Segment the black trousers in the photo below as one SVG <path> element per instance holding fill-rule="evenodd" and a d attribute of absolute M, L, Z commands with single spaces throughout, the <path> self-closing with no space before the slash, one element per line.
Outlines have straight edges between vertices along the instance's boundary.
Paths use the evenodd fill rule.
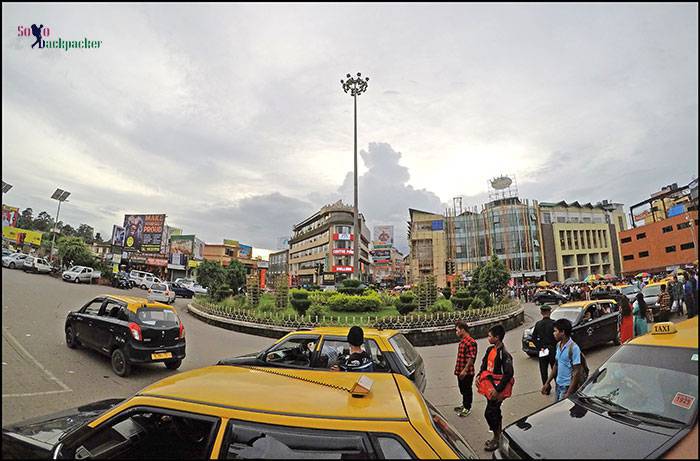
<path fill-rule="evenodd" d="M 465 409 L 471 409 L 473 400 L 473 385 L 474 375 L 465 375 L 464 379 L 460 379 L 458 374 L 457 378 L 459 389 L 462 396 L 463 405 Z"/>
<path fill-rule="evenodd" d="M 549 350 L 549 355 L 545 357 L 539 357 L 539 365 L 542 383 L 544 385 L 548 377 L 549 373 L 549 369 L 554 367 L 555 361 L 555 346 L 552 346 L 548 348 Z"/>
<path fill-rule="evenodd" d="M 496 400 L 487 400 L 487 405 L 485 411 L 485 418 L 488 424 L 490 430 L 495 432 L 501 430 L 502 419 L 502 415 L 501 410 L 502 401 Z"/>

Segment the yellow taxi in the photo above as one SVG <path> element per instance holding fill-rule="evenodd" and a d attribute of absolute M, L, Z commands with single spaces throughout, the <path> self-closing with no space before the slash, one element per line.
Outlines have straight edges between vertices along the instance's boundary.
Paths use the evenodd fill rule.
<path fill-rule="evenodd" d="M 570 397 L 513 423 L 504 430 L 497 458 L 595 458 L 616 459 L 675 458 L 698 459 L 698 316 L 680 323 L 662 322 L 653 325 L 651 332 L 627 343 L 595 371 L 576 393 Z M 576 432 L 577 437 L 569 437 Z"/>
<path fill-rule="evenodd" d="M 386 373 L 367 374 L 236 366 L 213 366 L 186 372 L 161 380 L 121 402 L 107 401 L 60 413 L 62 418 L 48 417 L 3 429 L 3 458 L 36 457 L 72 458 L 219 459 L 237 458 L 278 459 L 307 458 L 352 459 L 476 458 L 474 451 L 435 408 L 425 400 L 410 380 L 400 374 Z M 59 425 L 68 417 L 78 427 L 66 428 Z"/>
<path fill-rule="evenodd" d="M 289 333 L 264 350 L 253 354 L 219 360 L 218 365 L 242 365 L 265 366 L 280 368 L 329 370 L 342 357 L 348 355 L 350 347 L 347 340 L 349 327 L 320 327 L 311 329 L 304 329 Z M 426 384 L 425 367 L 422 357 L 399 330 L 364 328 L 364 349 L 372 359 L 373 371 L 399 373 L 414 381 L 419 390 L 424 391 Z"/>

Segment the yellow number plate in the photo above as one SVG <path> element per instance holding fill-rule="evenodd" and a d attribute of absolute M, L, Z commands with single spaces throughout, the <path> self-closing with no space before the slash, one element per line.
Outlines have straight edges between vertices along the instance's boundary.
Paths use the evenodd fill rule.
<path fill-rule="evenodd" d="M 534 348 L 535 348 L 535 346 L 534 342 L 531 341 L 528 343 L 529 347 Z"/>
<path fill-rule="evenodd" d="M 155 353 L 151 355 L 151 356 L 153 360 L 160 359 L 165 359 L 172 358 L 172 353 L 170 352 L 166 352 L 168 353 Z"/>

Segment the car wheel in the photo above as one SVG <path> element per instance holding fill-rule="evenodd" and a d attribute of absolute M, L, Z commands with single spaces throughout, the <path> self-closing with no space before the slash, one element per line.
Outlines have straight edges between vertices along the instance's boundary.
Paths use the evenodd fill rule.
<path fill-rule="evenodd" d="M 76 338 L 72 327 L 68 326 L 65 331 L 66 341 L 67 346 L 72 349 L 75 349 L 79 344 Z"/>
<path fill-rule="evenodd" d="M 177 359 L 175 360 L 169 360 L 164 362 L 166 368 L 171 369 L 169 370 L 174 370 L 178 369 L 181 365 L 182 361 L 181 359 Z"/>
<path fill-rule="evenodd" d="M 112 352 L 111 359 L 111 363 L 113 371 L 120 377 L 124 377 L 128 376 L 131 372 L 131 364 L 129 364 L 122 350 L 120 349 L 116 349 Z"/>
<path fill-rule="evenodd" d="M 147 289 L 146 285 L 141 285 L 140 288 L 144 290 L 148 290 Z"/>
<path fill-rule="evenodd" d="M 9 268 L 13 269 L 17 266 L 14 265 L 16 264 L 12 262 L 9 264 Z"/>
<path fill-rule="evenodd" d="M 621 337 L 619 329 L 618 329 L 613 340 L 613 344 L 617 346 L 619 346 L 621 343 Z"/>
<path fill-rule="evenodd" d="M 74 283 L 79 284 L 80 282 L 79 277 L 76 276 L 74 280 Z"/>

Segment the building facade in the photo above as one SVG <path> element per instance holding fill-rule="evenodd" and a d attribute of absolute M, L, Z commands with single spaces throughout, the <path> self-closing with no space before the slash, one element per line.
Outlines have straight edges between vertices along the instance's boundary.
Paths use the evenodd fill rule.
<path fill-rule="evenodd" d="M 272 278 L 289 272 L 288 264 L 289 252 L 289 249 L 279 251 L 269 254 L 269 277 Z"/>
<path fill-rule="evenodd" d="M 698 260 L 698 211 L 690 211 L 621 232 L 620 236 L 624 275 L 630 276 L 640 272 L 656 273 L 670 271 L 688 264 L 692 264 Z"/>
<path fill-rule="evenodd" d="M 371 253 L 372 255 L 371 273 L 373 282 L 385 286 L 405 285 L 404 268 L 404 258 L 403 254 L 391 245 L 386 245 L 381 242 L 373 242 Z"/>
<path fill-rule="evenodd" d="M 242 249 L 242 247 L 237 241 L 229 240 L 224 240 L 223 244 L 204 244 L 203 253 L 203 260 L 215 261 L 226 267 L 233 261 L 237 261 L 245 267 L 248 274 L 257 271 L 257 261 L 252 259 L 250 250 Z"/>
<path fill-rule="evenodd" d="M 443 287 L 447 286 L 446 264 L 448 257 L 446 226 L 446 217 L 442 215 L 413 209 L 409 209 L 410 220 L 408 224 L 408 239 L 410 250 L 410 261 L 409 268 L 411 284 L 417 284 L 426 276 L 434 276 L 438 286 Z"/>
<path fill-rule="evenodd" d="M 314 284 L 319 285 L 333 285 L 351 276 L 353 269 L 354 222 L 353 207 L 338 202 L 322 207 L 318 212 L 293 227 L 293 235 L 289 242 L 289 271 L 294 285 Z M 364 216 L 360 213 L 361 236 L 360 245 L 360 278 L 365 281 L 370 280 L 369 230 L 365 224 Z"/>
<path fill-rule="evenodd" d="M 568 203 L 563 201 L 556 203 L 539 203 L 540 224 L 545 261 L 546 280 L 551 281 L 572 279 L 580 281 L 592 274 L 606 275 L 604 274 L 618 275 L 622 273 L 619 238 L 618 234 L 627 227 L 626 217 L 621 204 L 615 204 L 605 201 L 595 205 L 588 203 L 582 205 L 578 202 Z"/>

